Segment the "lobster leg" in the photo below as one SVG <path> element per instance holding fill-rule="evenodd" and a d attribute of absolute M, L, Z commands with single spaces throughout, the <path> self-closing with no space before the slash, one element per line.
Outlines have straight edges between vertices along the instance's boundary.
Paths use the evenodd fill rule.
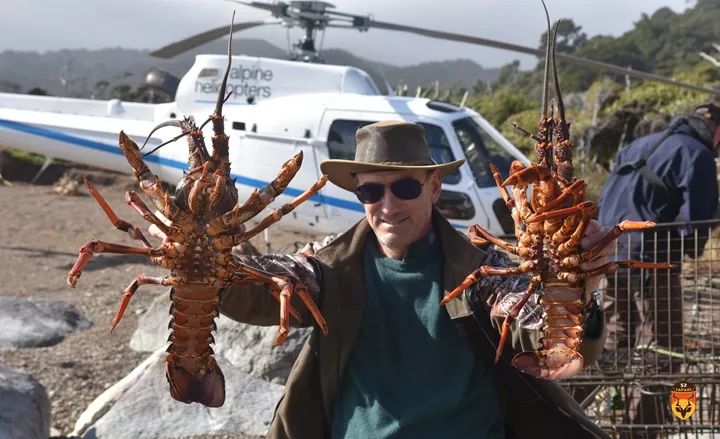
<path fill-rule="evenodd" d="M 560 242 L 562 243 L 558 247 L 557 254 L 561 257 L 575 252 L 579 245 L 582 237 L 584 236 L 586 228 L 596 210 L 594 203 L 591 208 L 584 209 L 581 213 L 581 218 L 575 230 L 569 238 Z"/>
<path fill-rule="evenodd" d="M 281 315 L 280 326 L 280 332 L 274 345 L 281 344 L 287 336 L 287 332 L 289 328 L 289 321 L 288 313 L 294 316 L 300 324 L 302 320 L 299 314 L 292 306 L 289 300 L 294 290 L 301 300 L 305 304 L 323 333 L 327 336 L 328 330 L 327 323 L 311 297 L 307 292 L 305 285 L 299 280 L 286 276 L 275 275 L 256 269 L 245 264 L 239 263 L 238 270 L 251 274 L 251 280 L 268 284 L 271 293 L 280 304 L 280 311 Z M 287 291 L 285 289 L 287 285 L 291 285 Z M 239 282 L 247 282 L 245 279 Z"/>
<path fill-rule="evenodd" d="M 296 293 L 300 298 L 306 306 L 313 316 L 314 320 L 319 324 L 322 331 L 326 336 L 328 332 L 328 328 L 326 323 L 320 311 L 312 298 L 308 292 L 307 288 L 304 285 L 300 284 L 296 286 Z"/>
<path fill-rule="evenodd" d="M 491 162 L 489 163 L 493 177 L 493 178 L 506 205 L 506 206 L 510 211 L 514 224 L 515 235 L 518 240 L 522 235 L 522 231 L 520 213 L 519 213 L 521 209 L 517 209 L 515 200 L 512 198 L 503 184 L 500 173 L 496 166 Z M 523 168 L 522 162 L 514 161 L 511 166 L 511 172 L 516 169 Z M 479 238 L 475 237 L 471 237 L 471 240 L 474 245 L 484 245 L 484 242 L 479 242 Z M 503 246 L 495 243 L 490 239 L 486 239 L 503 249 Z M 472 228 L 469 228 L 468 233 L 471 233 Z M 488 233 L 483 228 L 482 231 Z"/>
<path fill-rule="evenodd" d="M 111 222 L 117 229 L 128 233 L 132 238 L 137 240 L 146 248 L 152 248 L 152 246 L 144 235 L 140 228 L 119 218 L 104 198 L 95 187 L 89 181 L 85 176 L 83 180 L 92 196 L 93 196 Z"/>
<path fill-rule="evenodd" d="M 474 225 L 469 228 L 468 233 L 469 236 L 473 245 L 484 245 L 487 241 L 498 247 L 514 255 L 525 257 L 529 254 L 529 250 L 523 247 L 515 246 L 497 237 L 478 225 Z M 482 238 L 478 237 L 479 234 Z"/>
<path fill-rule="evenodd" d="M 284 191 L 289 183 L 294 177 L 300 168 L 303 158 L 302 150 L 284 164 L 278 176 L 266 186 L 260 189 L 254 190 L 248 199 L 244 204 L 235 206 L 233 210 L 223 215 L 222 220 L 225 225 L 229 228 L 235 227 L 237 224 L 241 224 L 256 216 L 260 212 L 276 198 L 280 194 Z"/>
<path fill-rule="evenodd" d="M 87 264 L 95 253 L 136 254 L 134 255 L 157 256 L 162 256 L 163 252 L 162 248 L 142 248 L 126 246 L 97 240 L 93 240 L 88 242 L 81 247 L 78 258 L 68 274 L 67 278 L 67 282 L 71 287 L 75 287 L 77 281 L 81 275 L 83 269 Z"/>
<path fill-rule="evenodd" d="M 594 203 L 590 201 L 586 201 L 579 204 L 567 208 L 554 210 L 540 214 L 533 215 L 526 219 L 526 223 L 530 223 L 544 221 L 550 219 L 569 216 L 594 210 L 595 208 Z"/>
<path fill-rule="evenodd" d="M 240 235 L 235 235 L 233 243 L 236 245 L 248 240 L 264 230 L 274 223 L 278 222 L 283 216 L 289 213 L 316 193 L 327 183 L 327 176 L 323 176 L 316 182 L 310 188 L 290 202 L 277 209 L 275 209 L 256 226 L 248 231 Z"/>
<path fill-rule="evenodd" d="M 654 228 L 656 223 L 648 221 L 636 221 L 626 220 L 612 227 L 605 236 L 590 248 L 583 252 L 581 256 L 582 260 L 589 260 L 593 258 L 609 244 L 624 232 L 627 231 L 636 231 Z"/>
<path fill-rule="evenodd" d="M 626 268 L 659 269 L 671 269 L 677 266 L 673 264 L 663 263 L 655 263 L 633 260 L 622 260 L 620 261 L 616 261 L 610 262 L 592 270 L 586 271 L 580 271 L 587 277 L 591 277 L 604 274 L 611 274 L 621 268 Z"/>
<path fill-rule="evenodd" d="M 501 195 L 505 202 L 508 209 L 512 209 L 514 202 L 511 197 L 504 185 L 499 171 L 495 164 L 489 161 L 489 165 L 495 182 L 498 188 Z"/>
<path fill-rule="evenodd" d="M 582 199 L 581 193 L 583 195 L 587 184 L 582 180 L 578 180 L 564 189 L 558 197 L 550 201 L 546 204 L 536 209 L 536 213 L 540 214 L 553 209 L 561 205 L 570 198 L 572 197 L 576 199 Z"/>
<path fill-rule="evenodd" d="M 462 294 L 463 291 L 480 280 L 481 274 L 480 268 L 471 273 L 464 279 L 462 283 L 449 293 L 445 295 L 441 301 L 441 304 L 444 305 Z"/>
<path fill-rule="evenodd" d="M 173 230 L 154 214 L 134 191 L 127 191 L 125 195 L 126 202 L 147 221 L 156 226 L 167 236 L 170 236 L 174 235 Z"/>
<path fill-rule="evenodd" d="M 281 294 L 280 296 L 281 289 L 276 282 L 268 279 L 272 279 L 274 276 L 268 273 L 259 272 L 263 273 L 263 277 L 259 277 L 254 269 L 250 269 L 252 270 L 251 276 L 237 277 L 233 280 L 232 285 L 240 285 L 248 283 L 263 283 L 267 284 L 270 293 L 279 304 L 281 300 Z M 292 305 L 288 305 L 288 312 L 298 323 L 302 323 L 303 319 L 297 310 Z M 238 269 L 238 273 L 244 271 L 245 266 Z"/>
<path fill-rule="evenodd" d="M 527 289 L 523 296 L 511 309 L 505 318 L 503 322 L 500 339 L 498 346 L 494 363 L 497 364 L 501 357 L 511 327 L 512 321 L 516 319 L 520 311 L 541 283 L 541 275 L 536 275 L 531 278 Z"/>
<path fill-rule="evenodd" d="M 141 274 L 123 291 L 122 299 L 118 309 L 112 321 L 110 332 L 112 333 L 121 320 L 133 295 L 140 285 L 170 285 L 173 279 L 169 276 L 163 278 L 159 277 L 152 277 Z"/>
<path fill-rule="evenodd" d="M 521 184 L 526 185 L 544 180 L 551 176 L 550 170 L 544 166 L 534 165 L 525 168 L 517 172 L 510 175 L 502 184 L 504 186 Z"/>
<path fill-rule="evenodd" d="M 520 245 L 528 247 L 530 246 L 530 236 L 522 225 L 521 221 L 532 215 L 533 211 L 527 197 L 527 185 L 521 182 L 512 187 L 515 207 L 510 211 L 515 223 L 515 235 Z M 513 161 L 510 168 L 511 174 L 517 174 L 520 170 L 524 169 L 524 165 L 518 161 Z"/>
<path fill-rule="evenodd" d="M 293 290 L 293 284 L 287 281 L 280 291 L 280 322 L 278 334 L 273 343 L 273 348 L 283 343 L 287 339 L 289 332 L 289 302 L 290 302 Z"/>
<path fill-rule="evenodd" d="M 506 268 L 508 267 L 493 267 L 484 265 L 480 267 L 467 276 L 464 281 L 449 293 L 445 295 L 441 301 L 442 306 L 446 304 L 450 301 L 461 295 L 464 290 L 480 280 L 480 278 L 484 276 L 514 276 L 526 273 L 532 270 L 535 261 L 525 261 L 518 267 Z"/>

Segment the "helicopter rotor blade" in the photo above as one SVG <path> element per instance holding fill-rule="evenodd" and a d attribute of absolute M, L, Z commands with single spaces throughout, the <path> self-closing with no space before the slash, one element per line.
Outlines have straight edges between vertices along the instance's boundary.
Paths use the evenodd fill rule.
<path fill-rule="evenodd" d="M 165 46 L 150 53 L 151 56 L 167 59 L 183 53 L 201 45 L 228 35 L 228 30 L 226 25 L 207 31 L 192 36 Z M 281 22 L 270 20 L 257 21 L 233 24 L 232 31 L 234 33 L 243 30 L 263 25 L 274 24 L 278 24 Z"/>
<path fill-rule="evenodd" d="M 433 30 L 372 20 L 368 20 L 368 27 L 413 33 L 433 38 L 467 43 L 491 47 L 544 57 L 543 51 L 533 48 L 489 39 L 453 33 Z M 557 53 L 555 57 L 569 62 L 599 70 L 611 72 L 620 75 L 625 75 L 653 81 L 661 82 L 699 92 L 720 95 L 720 90 L 712 89 L 685 83 L 658 75 L 629 68 L 561 53 Z"/>
<path fill-rule="evenodd" d="M 234 3 L 240 4 L 266 10 L 271 12 L 274 17 L 287 17 L 287 12 L 288 4 L 281 2 L 271 3 L 267 3 L 254 1 L 232 0 L 224 0 L 229 2 Z"/>

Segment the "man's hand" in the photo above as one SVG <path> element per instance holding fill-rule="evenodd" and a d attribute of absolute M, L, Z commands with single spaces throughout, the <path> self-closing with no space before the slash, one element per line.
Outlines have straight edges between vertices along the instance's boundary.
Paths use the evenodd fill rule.
<path fill-rule="evenodd" d="M 602 228 L 597 221 L 591 220 L 586 229 L 580 245 L 581 250 L 586 250 L 591 248 L 603 238 L 607 235 L 610 229 Z M 615 252 L 616 244 L 616 239 L 607 244 L 593 259 L 581 263 L 581 269 L 585 271 L 590 271 L 596 269 L 609 262 L 608 256 Z M 605 275 L 597 275 L 586 279 L 585 286 L 586 295 L 590 295 L 593 291 L 597 290 L 600 283 Z"/>

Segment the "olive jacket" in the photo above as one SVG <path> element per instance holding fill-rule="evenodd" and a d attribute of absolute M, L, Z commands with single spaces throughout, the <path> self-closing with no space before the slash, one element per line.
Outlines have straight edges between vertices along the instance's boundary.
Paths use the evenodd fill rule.
<path fill-rule="evenodd" d="M 316 326 L 293 366 L 267 435 L 268 438 L 319 439 L 329 438 L 333 404 L 360 326 L 365 300 L 362 260 L 363 248 L 371 229 L 364 219 L 317 252 L 312 260 L 320 288 L 318 305 L 328 324 L 329 332 L 325 338 Z M 557 437 L 609 437 L 588 418 L 571 396 L 555 383 L 530 377 L 515 369 L 509 362 L 517 350 L 531 350 L 536 344 L 538 333 L 513 328 L 512 348 L 506 346 L 502 360 L 493 368 L 501 391 L 507 438 L 518 438 Z M 443 288 L 446 293 L 462 282 L 467 275 L 483 263 L 488 254 L 472 245 L 435 209 L 433 213 L 434 230 L 439 238 L 443 256 Z M 447 312 L 478 357 L 492 364 L 499 339 L 499 322 L 492 322 L 486 309 L 471 309 L 467 293 L 446 305 Z M 220 312 L 235 320 L 255 325 L 276 325 L 280 307 L 264 286 L 243 286 L 225 288 L 221 293 Z M 586 338 L 581 347 L 587 365 L 593 362 L 602 347 L 602 336 L 595 340 Z M 312 322 L 312 318 L 298 299 L 293 297 L 293 306 L 302 313 L 304 322 Z M 448 373 L 452 373 L 452 362 L 447 362 Z"/>

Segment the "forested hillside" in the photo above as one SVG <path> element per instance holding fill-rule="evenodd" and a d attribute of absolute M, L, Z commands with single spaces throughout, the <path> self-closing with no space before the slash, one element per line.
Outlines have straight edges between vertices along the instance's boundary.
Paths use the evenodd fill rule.
<path fill-rule="evenodd" d="M 690 110 L 696 104 L 720 99 L 716 96 L 695 92 L 669 85 L 609 74 L 558 61 L 560 81 L 576 147 L 576 168 L 591 180 L 603 181 L 617 149 L 637 136 L 648 131 L 661 129 L 668 120 L 677 113 Z M 683 82 L 720 90 L 720 68 L 701 56 L 702 51 L 720 60 L 720 51 L 712 45 L 720 43 L 720 0 L 698 0 L 693 7 L 679 14 L 665 7 L 650 15 L 641 16 L 632 30 L 618 37 L 598 36 L 590 38 L 571 20 L 562 21 L 558 31 L 557 51 L 667 76 Z M 458 103 L 465 92 L 469 92 L 467 105 L 477 110 L 530 156 L 533 142 L 511 126 L 512 121 L 532 131 L 538 123 L 544 62 L 541 58 L 534 70 L 520 71 L 518 61 L 501 67 L 495 82 L 479 82 L 471 89 L 455 88 L 447 91 L 441 96 Z M 544 49 L 546 37 L 543 33 L 537 46 Z"/>

